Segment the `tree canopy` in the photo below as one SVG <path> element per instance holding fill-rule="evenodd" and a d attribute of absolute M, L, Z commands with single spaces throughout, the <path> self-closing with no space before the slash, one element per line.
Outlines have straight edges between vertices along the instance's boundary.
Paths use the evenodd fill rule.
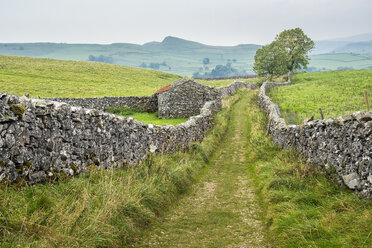
<path fill-rule="evenodd" d="M 309 62 L 308 52 L 314 47 L 314 42 L 307 36 L 304 33 L 300 28 L 294 28 L 296 29 L 285 30 L 278 35 L 272 43 L 257 50 L 255 56 L 254 71 L 260 76 L 265 76 L 270 77 L 276 75 L 282 75 L 286 73 L 290 76 L 290 73 L 302 68 L 305 68 Z"/>
<path fill-rule="evenodd" d="M 284 47 L 281 43 L 275 41 L 270 44 L 261 48 L 261 49 L 257 50 L 255 57 L 254 70 L 259 76 L 264 76 L 268 77 L 285 74 L 287 71 L 287 65 L 289 57 Z"/>
<path fill-rule="evenodd" d="M 294 71 L 302 68 L 306 68 L 306 67 L 309 62 L 308 52 L 314 47 L 314 42 L 306 35 L 304 33 L 301 28 L 294 28 L 296 29 L 285 30 L 276 36 L 276 41 L 281 43 L 285 48 L 288 54 L 289 58 L 287 66 L 289 73 Z"/>

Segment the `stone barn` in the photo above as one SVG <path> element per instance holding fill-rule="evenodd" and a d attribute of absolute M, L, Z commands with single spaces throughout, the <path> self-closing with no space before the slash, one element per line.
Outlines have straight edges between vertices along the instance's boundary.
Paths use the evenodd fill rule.
<path fill-rule="evenodd" d="M 219 97 L 219 93 L 216 89 L 204 85 L 187 78 L 183 78 L 157 91 L 158 97 L 158 118 L 183 118 L 191 116 L 200 114 L 200 110 L 207 101 L 215 100 Z"/>

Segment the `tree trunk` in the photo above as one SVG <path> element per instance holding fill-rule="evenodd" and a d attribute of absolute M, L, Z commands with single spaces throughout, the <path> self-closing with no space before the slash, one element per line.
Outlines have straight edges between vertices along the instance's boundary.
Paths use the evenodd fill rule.
<path fill-rule="evenodd" d="M 287 82 L 291 83 L 291 78 L 292 72 L 290 71 L 288 71 L 287 76 Z"/>

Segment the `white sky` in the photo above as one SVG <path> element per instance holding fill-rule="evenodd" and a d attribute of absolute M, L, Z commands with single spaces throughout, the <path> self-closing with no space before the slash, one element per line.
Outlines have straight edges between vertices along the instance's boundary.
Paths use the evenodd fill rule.
<path fill-rule="evenodd" d="M 269 43 L 276 35 L 285 29 L 299 27 L 314 40 L 322 40 L 372 32 L 372 0 L 129 0 L 0 0 L 0 42 L 55 42 L 78 43 L 136 43 L 140 44 L 151 41 L 160 41 L 165 37 L 169 35 L 213 45 L 232 45 L 252 43 L 261 44 Z"/>

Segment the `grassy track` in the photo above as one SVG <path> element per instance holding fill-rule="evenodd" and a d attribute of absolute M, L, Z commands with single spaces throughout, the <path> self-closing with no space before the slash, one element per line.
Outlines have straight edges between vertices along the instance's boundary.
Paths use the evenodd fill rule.
<path fill-rule="evenodd" d="M 312 247 L 346 247 L 354 247 L 367 248 L 372 246 L 372 200 L 358 198 L 351 191 L 332 182 L 332 173 L 323 174 L 313 165 L 308 164 L 293 151 L 283 150 L 272 144 L 271 138 L 266 136 L 267 119 L 257 105 L 257 94 L 250 92 L 235 107 L 232 113 L 232 124 L 225 141 L 217 152 L 208 169 L 190 195 L 181 200 L 178 206 L 167 214 L 161 221 L 158 222 L 137 247 L 281 247 L 285 248 Z"/>
<path fill-rule="evenodd" d="M 251 186 L 252 180 L 248 173 L 247 158 L 246 154 L 252 125 L 247 114 L 249 110 L 248 102 L 258 92 L 250 90 L 232 110 L 231 119 L 231 125 L 225 140 L 213 159 L 207 172 L 201 178 L 202 182 L 196 185 L 192 193 L 182 200 L 177 207 L 158 223 L 148 235 L 137 247 L 265 247 L 263 237 L 262 226 L 259 220 L 260 212 Z"/>
<path fill-rule="evenodd" d="M 371 103 L 372 99 L 372 69 L 367 70 L 360 70 L 338 71 L 310 73 L 302 73 L 294 75 L 292 85 L 284 87 L 275 87 L 270 89 L 269 94 L 273 101 L 278 104 L 282 111 L 292 113 L 297 112 L 300 119 L 308 118 L 312 115 L 319 119 L 320 117 L 319 108 L 322 109 L 325 118 L 333 118 L 342 115 L 362 110 L 367 110 L 363 92 L 367 89 Z M 292 124 L 296 121 L 290 113 L 287 119 L 292 119 Z"/>

